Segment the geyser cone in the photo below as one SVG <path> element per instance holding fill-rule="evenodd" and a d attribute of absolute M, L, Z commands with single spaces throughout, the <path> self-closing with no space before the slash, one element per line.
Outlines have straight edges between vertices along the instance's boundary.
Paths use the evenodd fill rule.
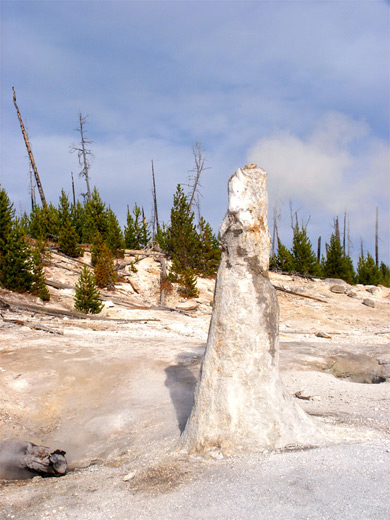
<path fill-rule="evenodd" d="M 223 451 L 260 450 L 267 448 L 282 448 L 288 445 L 304 445 L 316 443 L 319 431 L 316 425 L 299 407 L 288 394 L 281 381 L 278 367 L 279 355 L 278 331 L 279 311 L 276 293 L 268 278 L 270 240 L 267 222 L 267 209 L 266 172 L 259 168 L 238 169 L 229 182 L 229 208 L 220 230 L 220 239 L 222 246 L 222 257 L 217 277 L 213 311 L 201 374 L 195 394 L 195 402 L 189 419 L 180 439 L 179 447 L 188 451 L 206 452 L 214 447 Z"/>

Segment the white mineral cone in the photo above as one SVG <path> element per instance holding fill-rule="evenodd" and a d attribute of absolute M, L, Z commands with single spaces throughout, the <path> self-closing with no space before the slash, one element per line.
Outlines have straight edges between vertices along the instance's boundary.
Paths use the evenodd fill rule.
<path fill-rule="evenodd" d="M 260 168 L 250 169 L 238 169 L 229 182 L 229 208 L 220 230 L 220 239 L 222 246 L 222 257 L 217 277 L 213 310 L 207 345 L 200 378 L 195 394 L 195 401 L 190 417 L 179 441 L 179 447 L 190 452 L 206 452 L 216 448 L 224 452 L 243 450 L 259 450 L 297 445 L 317 444 L 321 438 L 320 429 L 302 410 L 284 388 L 279 373 L 279 350 L 278 337 L 279 311 L 276 293 L 268 278 L 270 239 L 267 222 L 267 209 L 266 172 Z"/>

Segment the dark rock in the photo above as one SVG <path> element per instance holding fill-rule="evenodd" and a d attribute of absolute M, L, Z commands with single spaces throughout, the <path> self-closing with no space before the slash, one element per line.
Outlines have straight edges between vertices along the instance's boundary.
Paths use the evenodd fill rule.
<path fill-rule="evenodd" d="M 365 305 L 372 308 L 375 308 L 375 304 L 374 301 L 373 301 L 369 299 L 365 299 L 361 302 Z"/>
<path fill-rule="evenodd" d="M 348 297 L 352 298 L 356 298 L 354 299 L 358 298 L 358 297 L 357 293 L 353 291 L 350 291 L 346 293 Z"/>

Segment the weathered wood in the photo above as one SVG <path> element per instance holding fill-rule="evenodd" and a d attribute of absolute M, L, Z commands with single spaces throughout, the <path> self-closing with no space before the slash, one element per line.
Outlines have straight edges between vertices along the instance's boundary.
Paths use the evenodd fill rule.
<path fill-rule="evenodd" d="M 39 446 L 29 442 L 17 441 L 5 441 L 0 443 L 0 479 L 13 480 L 22 480 L 32 478 L 38 475 L 43 476 L 61 476 L 66 474 L 67 468 L 66 452 L 62 450 L 53 450 L 47 447 Z"/>
<path fill-rule="evenodd" d="M 13 93 L 13 102 L 16 109 L 17 114 L 19 121 L 22 133 L 24 139 L 28 154 L 31 165 L 33 170 L 43 206 L 45 207 L 47 205 L 45 196 L 43 190 L 38 171 L 34 158 L 31 148 L 27 133 L 24 126 L 18 106 L 16 102 L 16 93 L 14 87 L 12 87 Z"/>
<path fill-rule="evenodd" d="M 16 325 L 22 326 L 26 326 L 31 329 L 36 330 L 38 330 L 53 334 L 62 335 L 63 335 L 63 331 L 61 331 L 54 329 L 49 328 L 42 325 L 34 324 L 31 323 L 26 321 L 14 319 L 3 318 L 3 321 L 6 322 L 12 323 Z"/>
<path fill-rule="evenodd" d="M 275 289 L 279 291 L 294 295 L 301 297 L 310 299 L 321 302 L 322 303 L 330 303 L 325 300 L 312 296 L 304 294 L 294 291 L 290 290 L 280 286 L 273 284 L 272 284 Z"/>
<path fill-rule="evenodd" d="M 77 319 L 85 319 L 101 321 L 123 322 L 124 323 L 129 322 L 160 321 L 157 319 L 148 318 L 138 319 L 122 319 L 108 318 L 96 315 L 87 314 L 76 311 L 69 311 L 61 309 L 51 308 L 46 308 L 38 305 L 7 301 L 2 297 L 0 300 L 0 304 L 5 305 L 9 305 L 9 309 L 11 312 L 26 311 L 44 315 L 57 316 L 61 317 L 65 316 Z M 150 307 L 146 307 L 142 310 L 148 310 Z"/>

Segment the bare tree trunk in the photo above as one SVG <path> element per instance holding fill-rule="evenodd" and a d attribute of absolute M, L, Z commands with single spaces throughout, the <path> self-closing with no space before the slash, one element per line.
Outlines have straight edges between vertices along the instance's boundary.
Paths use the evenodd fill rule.
<path fill-rule="evenodd" d="M 152 171 L 153 191 L 153 200 L 154 208 L 153 229 L 153 240 L 155 235 L 159 228 L 158 208 L 157 203 L 156 185 L 155 180 L 154 164 L 152 159 Z"/>
<path fill-rule="evenodd" d="M 343 250 L 344 256 L 346 253 L 346 222 L 347 216 L 345 211 L 344 213 L 344 217 L 343 234 Z"/>
<path fill-rule="evenodd" d="M 29 164 L 30 182 L 30 187 L 31 203 L 32 209 L 33 211 L 35 206 L 36 206 L 35 187 L 33 179 L 33 171 L 32 166 L 30 161 L 29 160 Z"/>
<path fill-rule="evenodd" d="M 71 172 L 72 186 L 73 200 L 73 204 L 75 208 L 76 206 L 76 201 L 75 190 L 74 179 L 73 172 Z"/>
<path fill-rule="evenodd" d="M 319 236 L 318 239 L 317 256 L 317 260 L 319 264 L 321 260 L 321 236 Z"/>
<path fill-rule="evenodd" d="M 191 211 L 194 201 L 198 186 L 201 173 L 206 169 L 210 169 L 204 166 L 206 158 L 200 142 L 196 142 L 193 148 L 193 152 L 195 164 L 195 169 L 191 171 L 195 173 L 189 205 L 189 211 Z"/>
<path fill-rule="evenodd" d="M 297 405 L 284 387 L 279 374 L 279 350 L 278 333 L 279 311 L 276 293 L 268 278 L 270 239 L 267 223 L 266 173 L 261 168 L 249 169 L 238 169 L 229 182 L 229 208 L 220 230 L 222 257 L 217 277 L 213 310 L 206 350 L 192 410 L 178 447 L 189 452 L 201 452 L 219 451 L 226 454 L 242 451 L 261 451 L 267 448 L 280 448 L 292 445 L 314 444 L 321 439 L 320 429 Z"/>
<path fill-rule="evenodd" d="M 340 244 L 340 235 L 339 222 L 338 217 L 336 217 L 334 223 L 335 235 L 337 239 L 339 244 Z"/>
<path fill-rule="evenodd" d="M 77 150 L 79 163 L 82 168 L 80 175 L 85 178 L 87 188 L 87 192 L 83 195 L 86 196 L 88 200 L 91 200 L 91 193 L 89 175 L 89 171 L 90 165 L 88 157 L 93 155 L 91 149 L 87 147 L 93 142 L 85 138 L 85 127 L 87 116 L 83 117 L 81 112 L 79 112 L 79 129 L 76 129 L 79 131 L 81 138 L 80 146 L 72 146 L 70 150 L 72 154 Z"/>
<path fill-rule="evenodd" d="M 379 262 L 379 256 L 378 237 L 378 205 L 376 208 L 376 216 L 375 235 L 375 263 L 378 268 Z"/>
<path fill-rule="evenodd" d="M 13 99 L 14 105 L 16 109 L 22 133 L 24 139 L 28 154 L 29 158 L 34 174 L 39 192 L 43 207 L 47 206 L 46 200 L 38 172 L 37 168 L 31 148 L 26 130 L 25 129 L 21 116 L 18 106 L 16 102 L 16 93 L 14 87 L 12 87 L 13 93 Z"/>

